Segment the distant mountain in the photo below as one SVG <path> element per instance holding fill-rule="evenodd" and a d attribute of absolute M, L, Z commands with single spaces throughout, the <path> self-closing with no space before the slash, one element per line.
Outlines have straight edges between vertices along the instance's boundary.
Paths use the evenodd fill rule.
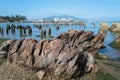
<path fill-rule="evenodd" d="M 120 16 L 116 17 L 112 17 L 106 18 L 97 18 L 93 20 L 105 21 L 118 22 L 120 22 Z"/>
<path fill-rule="evenodd" d="M 74 20 L 87 20 L 85 19 L 76 17 L 67 15 L 62 15 L 60 16 L 51 16 L 43 18 L 43 20 L 47 20 L 52 19 L 53 20 L 55 18 L 60 18 L 58 19 L 67 18 L 72 18 Z"/>

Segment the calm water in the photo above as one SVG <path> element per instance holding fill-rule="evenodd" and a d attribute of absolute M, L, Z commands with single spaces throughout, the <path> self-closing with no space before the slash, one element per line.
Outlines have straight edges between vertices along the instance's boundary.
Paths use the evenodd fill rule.
<path fill-rule="evenodd" d="M 95 27 L 90 23 L 92 22 L 86 22 L 86 26 L 85 28 L 81 26 L 70 26 L 72 25 L 67 26 L 63 25 L 62 27 L 61 25 L 59 30 L 54 29 L 57 27 L 51 24 L 49 24 L 49 26 L 44 25 L 46 24 L 41 24 L 43 26 L 42 29 L 46 29 L 47 32 L 48 28 L 49 28 L 53 29 L 51 31 L 51 35 L 56 37 L 58 35 L 64 32 L 66 32 L 70 29 L 78 30 L 93 31 L 95 35 L 96 34 L 97 34 L 98 31 L 100 26 L 99 27 L 99 22 L 96 22 L 96 26 Z M 40 37 L 36 37 L 36 35 L 40 35 L 40 30 L 38 29 L 34 26 L 33 27 L 34 23 L 9 23 L 9 25 L 13 24 L 17 26 L 18 25 L 24 25 L 22 26 L 30 25 L 32 29 L 32 35 L 24 37 L 20 37 L 20 33 L 18 29 L 16 29 L 16 33 L 14 34 L 13 35 L 10 31 L 8 35 L 7 36 L 5 29 L 6 31 L 6 24 L 8 23 L 0 23 L 0 28 L 1 26 L 4 30 L 4 34 L 1 34 L 0 32 L 0 36 L 1 38 L 14 39 L 18 39 L 31 38 L 35 38 L 37 40 L 41 40 L 41 39 Z M 105 54 L 110 58 L 120 58 L 120 50 L 118 49 L 111 48 L 111 47 L 107 45 L 111 42 L 112 42 L 112 40 L 116 38 L 116 37 L 120 35 L 120 34 L 114 34 L 110 32 L 107 32 L 107 36 L 106 36 L 104 44 L 106 44 L 104 45 L 108 47 L 104 49 L 102 49 L 99 51 L 101 54 Z M 111 24 L 109 21 L 108 25 L 110 26 Z M 41 23 L 37 23 L 39 24 Z"/>

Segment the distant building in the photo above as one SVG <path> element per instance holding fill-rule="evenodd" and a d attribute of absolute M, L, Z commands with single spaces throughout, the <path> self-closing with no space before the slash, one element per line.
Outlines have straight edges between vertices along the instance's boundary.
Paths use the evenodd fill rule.
<path fill-rule="evenodd" d="M 61 20 L 61 22 L 67 22 L 69 21 L 65 18 L 63 18 L 59 20 Z"/>
<path fill-rule="evenodd" d="M 54 22 L 60 22 L 60 19 L 58 18 L 54 18 Z"/>
<path fill-rule="evenodd" d="M 45 21 L 43 20 L 38 20 L 38 22 L 43 23 Z"/>
<path fill-rule="evenodd" d="M 68 22 L 73 22 L 75 21 L 71 18 L 68 18 Z"/>
<path fill-rule="evenodd" d="M 41 19 L 37 20 L 33 20 L 30 22 L 37 23 L 43 23 L 45 21 Z"/>
<path fill-rule="evenodd" d="M 0 18 L 0 22 L 5 22 L 5 20 L 1 19 Z"/>

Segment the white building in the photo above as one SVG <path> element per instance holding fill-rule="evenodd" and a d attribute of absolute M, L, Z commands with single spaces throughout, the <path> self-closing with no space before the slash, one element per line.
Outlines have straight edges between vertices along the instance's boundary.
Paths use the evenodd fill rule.
<path fill-rule="evenodd" d="M 65 18 L 62 18 L 61 21 L 62 22 L 66 22 L 69 21 Z"/>
<path fill-rule="evenodd" d="M 38 22 L 43 23 L 45 21 L 41 20 L 38 20 Z"/>
<path fill-rule="evenodd" d="M 60 19 L 58 18 L 54 18 L 54 22 L 60 22 Z"/>
<path fill-rule="evenodd" d="M 68 18 L 68 22 L 73 22 L 74 20 L 72 18 Z"/>

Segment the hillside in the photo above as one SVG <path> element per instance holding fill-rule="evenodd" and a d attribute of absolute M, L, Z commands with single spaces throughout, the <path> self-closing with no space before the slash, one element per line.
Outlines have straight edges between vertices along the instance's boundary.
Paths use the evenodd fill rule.
<path fill-rule="evenodd" d="M 88 20 L 86 19 L 85 19 L 73 16 L 65 15 L 61 15 L 59 16 L 51 16 L 43 18 L 43 20 L 48 20 L 52 19 L 53 20 L 55 18 L 60 18 L 58 19 L 67 18 L 72 18 L 74 20 L 78 20 L 76 21 L 81 20 Z"/>

